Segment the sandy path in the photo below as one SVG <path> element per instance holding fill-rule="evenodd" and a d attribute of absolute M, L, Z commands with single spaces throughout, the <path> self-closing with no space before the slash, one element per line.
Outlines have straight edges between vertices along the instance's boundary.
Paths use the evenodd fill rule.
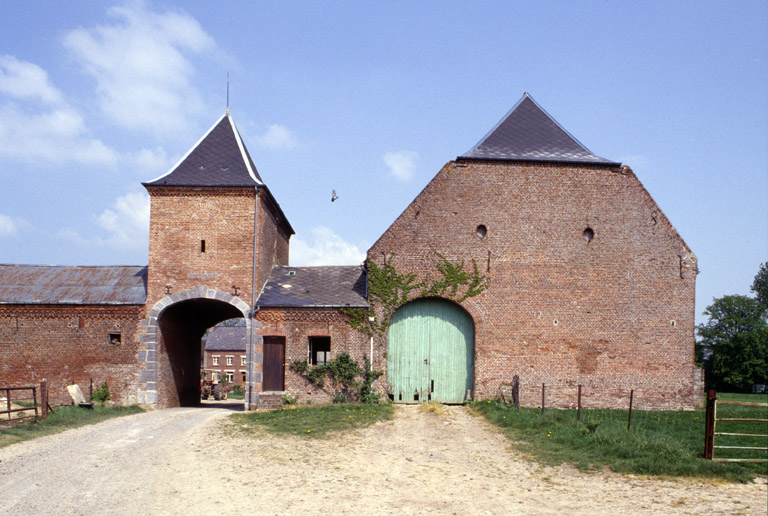
<path fill-rule="evenodd" d="M 210 514 L 214 513 L 330 515 L 341 514 L 388 514 L 653 515 L 729 515 L 765 516 L 768 490 L 765 479 L 749 485 L 714 485 L 683 481 L 649 480 L 607 473 L 583 474 L 566 467 L 544 468 L 520 459 L 509 447 L 507 440 L 478 417 L 471 416 L 462 407 L 450 407 L 445 415 L 438 416 L 422 412 L 418 407 L 398 407 L 396 419 L 356 432 L 342 440 L 233 436 L 224 421 L 226 410 L 179 409 L 132 416 L 98 425 L 99 431 L 81 429 L 0 450 L 0 493 L 15 493 L 0 503 L 0 514 Z M 88 459 L 73 462 L 65 450 L 84 438 L 93 443 Z"/>

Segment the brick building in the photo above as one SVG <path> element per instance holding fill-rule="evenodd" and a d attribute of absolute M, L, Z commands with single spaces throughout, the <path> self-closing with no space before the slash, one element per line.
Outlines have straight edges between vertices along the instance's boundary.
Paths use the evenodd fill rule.
<path fill-rule="evenodd" d="M 51 269 L 11 265 L 0 266 L 0 384 L 27 384 L 47 377 L 55 400 L 67 382 L 107 381 L 117 401 L 160 407 L 198 404 L 200 391 L 201 338 L 209 328 L 226 319 L 242 318 L 245 362 L 234 368 L 240 380 L 245 372 L 246 407 L 255 408 L 285 392 L 303 400 L 328 399 L 329 393 L 315 389 L 287 367 L 296 358 L 322 363 L 343 350 L 359 361 L 365 356 L 386 373 L 377 386 L 394 402 L 462 402 L 468 397 L 494 397 L 515 374 L 522 380 L 524 403 L 535 404 L 526 388 L 544 383 L 554 387 L 551 404 L 569 405 L 577 384 L 594 394 L 594 406 L 616 406 L 627 389 L 637 389 L 653 407 L 693 407 L 698 391 L 700 374 L 693 364 L 696 259 L 628 166 L 593 155 L 527 95 L 471 150 L 447 164 L 368 251 L 367 267 L 288 267 L 289 241 L 294 230 L 259 174 L 228 111 L 169 173 L 143 184 L 151 196 L 149 267 L 103 267 L 100 281 L 91 282 L 86 268 Z M 368 270 L 387 268 L 420 284 L 401 306 L 381 306 L 370 296 Z M 339 307 L 370 308 L 383 331 L 371 337 L 352 329 Z M 484 286 L 467 296 L 467 276 Z M 89 295 L 72 295 L 78 288 Z"/>
<path fill-rule="evenodd" d="M 208 331 L 204 339 L 203 356 L 203 362 L 202 366 L 204 379 L 208 381 L 225 381 L 233 385 L 244 386 L 246 382 L 246 334 L 244 325 L 235 327 L 216 325 Z"/>
<path fill-rule="evenodd" d="M 367 259 L 381 264 L 388 256 L 396 270 L 422 278 L 436 275 L 442 257 L 454 263 L 476 264 L 490 287 L 458 304 L 444 300 L 417 300 L 395 312 L 388 336 L 388 344 L 389 390 L 398 399 L 422 399 L 448 382 L 452 401 L 460 401 L 468 390 L 476 397 L 492 397 L 517 374 L 524 388 L 524 402 L 538 404 L 541 384 L 549 385 L 553 404 L 575 404 L 578 384 L 590 393 L 591 402 L 601 406 L 626 406 L 629 391 L 634 389 L 648 407 L 693 407 L 696 391 L 702 392 L 700 369 L 694 366 L 694 293 L 697 271 L 696 258 L 629 167 L 594 155 L 566 131 L 527 95 L 476 146 L 444 167 L 369 250 Z M 447 324 L 462 328 L 448 350 L 433 340 Z M 439 377 L 447 367 L 456 371 L 450 379 Z M 433 322 L 421 325 L 418 319 L 431 318 Z"/>

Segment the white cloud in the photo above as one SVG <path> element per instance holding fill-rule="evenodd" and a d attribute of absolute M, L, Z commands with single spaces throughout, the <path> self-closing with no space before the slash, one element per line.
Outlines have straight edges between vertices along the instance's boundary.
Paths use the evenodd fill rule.
<path fill-rule="evenodd" d="M 265 133 L 257 137 L 256 141 L 260 146 L 277 150 L 282 150 L 294 148 L 297 145 L 296 140 L 292 133 L 285 127 L 278 124 L 271 124 Z"/>
<path fill-rule="evenodd" d="M 132 167 L 140 171 L 148 178 L 155 177 L 167 171 L 169 167 L 173 164 L 164 149 L 157 147 L 153 149 L 142 149 L 137 152 L 130 153 L 125 157 L 132 163 Z"/>
<path fill-rule="evenodd" d="M 314 227 L 310 232 L 311 241 L 305 241 L 296 237 L 291 240 L 290 249 L 290 263 L 294 266 L 340 265 L 354 265 L 362 263 L 367 255 L 355 245 L 345 241 L 328 227 Z"/>
<path fill-rule="evenodd" d="M 60 91 L 53 86 L 49 81 L 47 72 L 36 64 L 18 60 L 15 56 L 7 55 L 0 55 L 0 92 L 15 98 L 37 100 L 50 104 L 55 104 L 61 102 L 62 98 Z"/>
<path fill-rule="evenodd" d="M 93 28 L 77 28 L 65 36 L 64 44 L 80 62 L 87 73 L 96 80 L 100 106 L 104 113 L 118 125 L 134 130 L 149 131 L 156 135 L 172 134 L 186 125 L 188 118 L 200 112 L 203 105 L 200 94 L 194 85 L 194 67 L 186 55 L 210 53 L 216 49 L 216 44 L 195 19 L 183 12 L 168 11 L 161 13 L 151 12 L 143 2 L 138 1 L 109 9 L 108 14 L 115 22 Z"/>
<path fill-rule="evenodd" d="M 146 242 L 149 230 L 150 214 L 150 199 L 148 195 L 140 193 L 129 193 L 121 197 L 117 198 L 112 208 L 104 210 L 97 218 L 97 223 L 111 235 L 106 240 L 106 242 L 119 248 L 127 248 L 135 246 L 139 242 Z"/>
<path fill-rule="evenodd" d="M 383 157 L 384 162 L 389 168 L 392 175 L 397 179 L 404 182 L 410 180 L 414 174 L 415 166 L 415 161 L 419 155 L 413 151 L 397 151 L 386 153 Z"/>
<path fill-rule="evenodd" d="M 24 111 L 12 104 L 0 105 L 0 154 L 10 157 L 34 162 L 42 160 L 59 164 L 72 162 L 113 166 L 117 163 L 118 157 L 117 153 L 101 141 L 88 136 L 84 121 L 78 112 L 68 106 L 62 105 L 39 110 L 29 107 Z"/>
<path fill-rule="evenodd" d="M 129 193 L 116 199 L 111 207 L 106 209 L 96 217 L 96 223 L 106 231 L 106 237 L 84 238 L 79 232 L 71 228 L 63 228 L 58 235 L 82 246 L 93 246 L 108 247 L 118 251 L 146 249 L 148 240 L 150 213 L 150 200 L 148 195 L 141 193 Z"/>
<path fill-rule="evenodd" d="M 0 237 L 14 236 L 18 233 L 20 229 L 25 229 L 29 227 L 29 223 L 23 219 L 15 218 L 0 213 Z"/>

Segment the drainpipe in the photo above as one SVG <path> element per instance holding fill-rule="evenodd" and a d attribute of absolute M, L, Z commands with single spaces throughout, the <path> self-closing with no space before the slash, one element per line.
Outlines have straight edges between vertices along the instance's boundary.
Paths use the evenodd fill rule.
<path fill-rule="evenodd" d="M 250 410 L 253 404 L 254 365 L 255 359 L 254 330 L 255 315 L 260 308 L 255 306 L 256 294 L 255 295 L 256 281 L 258 230 L 259 189 L 258 185 L 255 189 L 256 194 L 255 198 L 254 213 L 254 232 L 252 264 L 251 309 L 248 314 L 250 321 L 249 341 L 248 348 L 250 351 L 250 362 L 248 370 L 248 383 L 247 388 L 245 409 Z"/>

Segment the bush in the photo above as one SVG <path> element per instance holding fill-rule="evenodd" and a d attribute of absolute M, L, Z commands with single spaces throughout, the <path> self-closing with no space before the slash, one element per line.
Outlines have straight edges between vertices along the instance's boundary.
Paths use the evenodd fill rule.
<path fill-rule="evenodd" d="M 109 387 L 106 381 L 102 383 L 101 387 L 92 392 L 91 397 L 91 402 L 94 402 L 102 404 L 111 398 Z"/>
<path fill-rule="evenodd" d="M 384 373 L 380 371 L 371 370 L 368 358 L 364 356 L 364 366 L 362 367 L 345 352 L 337 354 L 335 359 L 325 364 L 320 364 L 312 366 L 305 360 L 296 360 L 290 365 L 290 369 L 301 375 L 310 383 L 320 388 L 324 388 L 326 379 L 330 380 L 339 390 L 335 395 L 333 399 L 335 403 L 341 403 L 357 400 L 367 404 L 378 403 L 380 395 L 372 389 L 372 383 Z M 357 379 L 362 375 L 362 381 Z"/>

